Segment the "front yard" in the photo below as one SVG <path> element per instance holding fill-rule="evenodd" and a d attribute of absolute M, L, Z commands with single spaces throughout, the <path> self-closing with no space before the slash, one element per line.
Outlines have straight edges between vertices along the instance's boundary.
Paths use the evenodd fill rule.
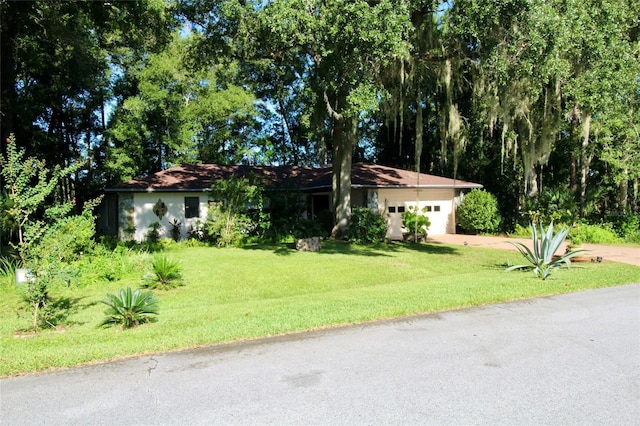
<path fill-rule="evenodd" d="M 298 252 L 286 245 L 270 246 L 259 245 L 242 248 L 176 247 L 164 253 L 169 257 L 183 261 L 184 285 L 175 289 L 153 292 L 160 301 L 160 311 L 156 322 L 125 330 L 118 328 L 99 328 L 106 306 L 101 303 L 106 294 L 127 286 L 138 288 L 150 257 L 140 257 L 140 265 L 119 280 L 87 283 L 81 277 L 78 285 L 55 287 L 50 293 L 58 309 L 58 327 L 35 334 L 28 332 L 30 312 L 24 309 L 20 293 L 9 278 L 0 280 L 0 377 L 125 357 L 193 347 L 408 315 L 432 312 L 634 282 L 640 282 L 640 268 L 616 263 L 585 263 L 582 267 L 556 271 L 551 279 L 542 281 L 529 272 L 503 273 L 506 264 L 520 262 L 520 253 L 460 246 L 436 245 L 400 245 L 355 246 L 337 242 L 324 242 L 321 252 Z"/>

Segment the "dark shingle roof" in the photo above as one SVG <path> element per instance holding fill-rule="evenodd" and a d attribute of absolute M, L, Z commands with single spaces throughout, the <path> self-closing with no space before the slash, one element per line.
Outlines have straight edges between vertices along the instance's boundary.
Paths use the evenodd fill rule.
<path fill-rule="evenodd" d="M 331 190 L 331 167 L 316 168 L 312 167 L 224 165 L 208 164 L 180 166 L 158 172 L 145 178 L 137 179 L 106 189 L 107 192 L 148 192 L 205 191 L 210 190 L 213 180 L 228 179 L 233 176 L 242 177 L 253 175 L 268 185 L 279 186 L 290 186 L 303 190 Z M 421 173 L 418 181 L 418 173 L 380 165 L 371 165 L 357 163 L 352 166 L 352 188 L 361 188 L 410 187 L 455 188 L 481 188 L 482 185 L 474 183 Z"/>

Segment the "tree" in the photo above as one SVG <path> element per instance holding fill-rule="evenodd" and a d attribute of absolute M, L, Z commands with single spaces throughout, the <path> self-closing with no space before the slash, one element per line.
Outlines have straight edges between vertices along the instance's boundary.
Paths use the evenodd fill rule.
<path fill-rule="evenodd" d="M 68 201 L 75 197 L 83 200 L 92 191 L 103 186 L 101 171 L 104 149 L 102 134 L 106 125 L 111 97 L 124 61 L 133 50 L 141 57 L 165 43 L 172 26 L 171 3 L 160 0 L 144 0 L 133 2 L 53 2 L 40 0 L 27 2 L 0 1 L 2 59 L 1 63 L 0 132 L 3 141 L 11 134 L 15 134 L 20 147 L 26 149 L 26 154 L 43 160 L 48 168 L 69 166 L 77 159 L 85 159 L 85 172 L 78 170 L 74 174 L 59 181 L 58 195 Z"/>
<path fill-rule="evenodd" d="M 25 260 L 28 246 L 44 231 L 35 215 L 37 211 L 41 210 L 46 201 L 53 193 L 60 179 L 72 174 L 81 167 L 83 163 L 76 163 L 65 168 L 56 167 L 52 172 L 45 166 L 44 161 L 31 157 L 25 158 L 25 151 L 18 149 L 14 136 L 12 134 L 6 142 L 7 156 L 0 155 L 0 173 L 3 177 L 4 185 L 2 189 L 8 201 L 6 210 L 3 212 L 17 229 L 18 239 L 18 245 L 22 259 Z M 51 215 L 55 213 L 60 214 L 61 210 L 49 210 L 45 214 Z M 69 210 L 71 205 L 67 204 L 62 210 Z"/>
<path fill-rule="evenodd" d="M 638 91 L 637 28 L 638 4 L 624 0 L 597 2 L 554 1 L 538 2 L 515 0 L 496 2 L 480 2 L 473 0 L 459 0 L 454 3 L 445 20 L 450 48 L 456 47 L 465 60 L 466 72 L 458 76 L 458 84 L 469 84 L 474 104 L 461 115 L 468 114 L 470 126 L 468 134 L 474 137 L 473 145 L 485 152 L 490 152 L 492 144 L 500 144 L 501 170 L 510 156 L 515 166 L 519 162 L 523 169 L 522 192 L 528 198 L 536 198 L 546 178 L 547 187 L 571 185 L 579 201 L 584 216 L 588 184 L 597 175 L 591 166 L 601 154 L 599 147 L 592 143 L 592 127 L 601 128 L 630 102 Z"/>
<path fill-rule="evenodd" d="M 155 172 L 180 163 L 193 163 L 199 161 L 222 163 L 242 161 L 245 144 L 244 128 L 251 125 L 254 113 L 252 93 L 232 83 L 235 71 L 234 64 L 193 65 L 190 54 L 197 44 L 197 35 L 183 36 L 176 31 L 170 44 L 162 51 L 147 56 L 127 70 L 130 79 L 136 83 L 132 94 L 124 99 L 116 109 L 108 134 L 112 145 L 108 150 L 107 167 L 113 175 L 123 180 Z"/>
<path fill-rule="evenodd" d="M 46 322 L 46 309 L 49 299 L 48 287 L 55 279 L 67 279 L 70 272 L 66 266 L 78 252 L 89 248 L 95 231 L 94 219 L 91 212 L 99 200 L 84 204 L 82 215 L 68 216 L 73 206 L 73 202 L 57 203 L 50 198 L 61 179 L 73 174 L 81 167 L 83 163 L 76 163 L 65 168 L 56 167 L 51 171 L 45 167 L 44 161 L 25 156 L 24 150 L 19 150 L 12 134 L 7 142 L 7 156 L 0 155 L 0 172 L 4 181 L 3 191 L 10 202 L 2 213 L 17 227 L 18 236 L 17 249 L 23 264 L 30 272 L 31 277 L 26 286 L 25 299 L 32 309 L 33 328 L 36 332 L 42 319 Z"/>
<path fill-rule="evenodd" d="M 324 117 L 322 121 L 327 128 L 333 168 L 333 181 L 332 188 L 336 222 L 332 235 L 338 238 L 346 237 L 351 209 L 351 168 L 354 148 L 357 144 L 358 125 L 361 119 L 378 108 L 383 89 L 379 82 L 380 70 L 394 58 L 405 54 L 408 48 L 405 35 L 409 27 L 406 1 L 385 0 L 373 2 L 360 0 L 349 2 L 335 1 L 295 0 L 269 2 L 262 7 L 250 6 L 255 12 L 260 30 L 256 34 L 269 34 L 267 50 L 273 55 L 293 56 L 306 65 L 303 76 L 305 82 L 315 94 L 314 100 L 324 107 Z M 265 40 L 251 40 L 261 42 Z"/>

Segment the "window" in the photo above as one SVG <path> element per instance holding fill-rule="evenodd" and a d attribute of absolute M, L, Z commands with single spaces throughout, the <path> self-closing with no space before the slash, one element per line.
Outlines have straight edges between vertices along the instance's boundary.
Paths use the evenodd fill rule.
<path fill-rule="evenodd" d="M 388 212 L 391 213 L 396 213 L 396 207 L 394 206 L 389 206 L 388 208 Z"/>
<path fill-rule="evenodd" d="M 399 213 L 404 213 L 405 211 L 405 206 L 398 206 L 397 211 Z"/>
<path fill-rule="evenodd" d="M 432 206 L 425 206 L 426 212 L 431 212 L 432 210 Z"/>
<path fill-rule="evenodd" d="M 185 209 L 185 218 L 196 218 L 200 216 L 199 207 L 199 197 L 184 197 Z"/>
<path fill-rule="evenodd" d="M 435 205 L 434 208 L 434 212 L 440 212 L 440 207 L 439 205 Z"/>

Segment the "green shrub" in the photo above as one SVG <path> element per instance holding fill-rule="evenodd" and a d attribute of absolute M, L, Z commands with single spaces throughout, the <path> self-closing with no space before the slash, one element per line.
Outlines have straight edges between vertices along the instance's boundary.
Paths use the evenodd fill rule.
<path fill-rule="evenodd" d="M 515 238 L 526 238 L 530 237 L 531 233 L 530 227 L 527 227 L 520 224 L 516 224 L 514 228 L 513 232 L 509 233 L 509 236 Z"/>
<path fill-rule="evenodd" d="M 417 212 L 415 206 L 409 206 L 408 211 L 401 213 L 401 218 L 402 216 L 404 226 L 408 231 L 409 238 L 415 242 L 419 240 L 426 240 L 429 226 L 431 225 L 429 218 L 425 214 L 427 210 L 426 206 L 422 209 L 421 213 Z"/>
<path fill-rule="evenodd" d="M 150 288 L 167 289 L 174 288 L 182 284 L 182 266 L 180 261 L 170 259 L 163 255 L 155 257 L 152 263 L 152 271 L 144 277 L 143 286 Z"/>
<path fill-rule="evenodd" d="M 141 270 L 149 263 L 149 254 L 145 251 L 130 249 L 121 244 L 112 250 L 105 246 L 98 244 L 93 250 L 83 255 L 77 265 L 80 276 L 79 280 L 82 285 L 89 285 L 107 281 L 108 282 L 118 281 L 128 275 Z"/>
<path fill-rule="evenodd" d="M 626 240 L 633 240 L 640 232 L 640 214 L 626 213 L 623 214 L 608 216 L 607 221 L 611 223 L 613 228 L 620 237 Z"/>
<path fill-rule="evenodd" d="M 570 267 L 571 262 L 570 259 L 583 253 L 585 250 L 573 250 L 556 257 L 555 254 L 568 235 L 570 228 L 561 229 L 558 233 L 554 235 L 553 230 L 553 223 L 551 223 L 545 232 L 541 224 L 539 235 L 536 226 L 532 222 L 531 227 L 531 234 L 533 251 L 523 244 L 518 242 L 509 242 L 517 248 L 530 264 L 514 265 L 506 269 L 505 272 L 509 272 L 518 269 L 532 269 L 536 276 L 545 280 L 551 273 L 555 269 L 564 266 Z"/>
<path fill-rule="evenodd" d="M 160 239 L 160 235 L 159 230 L 161 226 L 162 225 L 158 222 L 152 222 L 149 226 L 149 228 L 145 236 L 145 241 L 150 244 L 154 244 L 158 243 Z"/>
<path fill-rule="evenodd" d="M 306 198 L 300 191 L 293 187 L 281 189 L 277 191 L 268 191 L 264 193 L 267 200 L 265 204 L 272 206 L 267 214 L 268 220 L 264 224 L 267 229 L 267 236 L 273 241 L 281 241 L 291 237 L 302 238 L 320 235 L 319 231 L 313 229 L 314 225 L 309 223 L 304 214 L 307 208 L 307 202 Z"/>
<path fill-rule="evenodd" d="M 383 241 L 386 235 L 387 229 L 386 221 L 381 214 L 366 207 L 360 207 L 352 209 L 351 220 L 348 233 L 348 239 L 357 243 L 366 244 Z"/>
<path fill-rule="evenodd" d="M 549 223 L 551 222 L 571 225 L 579 215 L 579 210 L 572 191 L 567 187 L 557 187 L 553 188 L 543 189 L 537 197 L 526 201 L 526 215 L 532 223 Z"/>
<path fill-rule="evenodd" d="M 171 223 L 171 237 L 175 242 L 179 242 L 181 238 L 181 229 L 182 223 L 176 219 L 174 219 Z"/>
<path fill-rule="evenodd" d="M 153 316 L 158 314 L 158 300 L 153 297 L 152 291 L 145 292 L 139 289 L 134 292 L 128 287 L 125 289 L 120 289 L 117 295 L 111 294 L 107 294 L 107 298 L 101 302 L 109 306 L 105 311 L 106 318 L 101 322 L 100 327 L 106 327 L 118 325 L 125 329 L 155 320 Z"/>
<path fill-rule="evenodd" d="M 493 232 L 497 231 L 501 221 L 497 200 L 493 195 L 484 190 L 475 189 L 464 196 L 463 200 L 457 211 L 458 222 L 461 228 L 467 232 L 475 233 L 486 232 Z"/>
<path fill-rule="evenodd" d="M 254 176 L 247 178 L 234 178 L 217 181 L 212 185 L 210 199 L 214 202 L 208 211 L 207 221 L 204 227 L 204 232 L 210 242 L 220 247 L 227 246 L 242 245 L 250 236 L 262 236 L 270 224 L 267 215 L 264 210 L 263 187 Z"/>
<path fill-rule="evenodd" d="M 621 238 L 615 232 L 610 224 L 591 225 L 582 223 L 578 223 L 572 227 L 568 237 L 571 241 L 573 245 L 579 245 L 583 243 L 602 244 L 618 244 L 622 242 Z"/>

